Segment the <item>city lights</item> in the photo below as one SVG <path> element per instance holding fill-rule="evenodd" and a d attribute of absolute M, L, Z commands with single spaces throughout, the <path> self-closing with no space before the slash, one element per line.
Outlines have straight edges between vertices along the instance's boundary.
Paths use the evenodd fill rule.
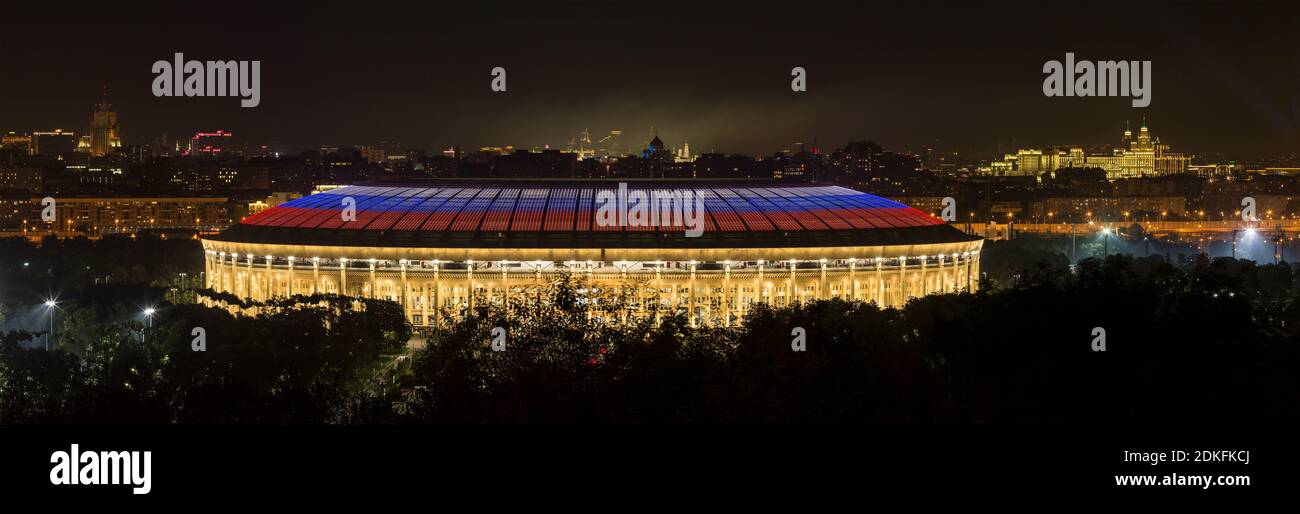
<path fill-rule="evenodd" d="M 104 505 L 140 496 L 181 509 L 218 498 L 345 504 L 335 496 L 435 510 L 511 499 L 528 509 L 623 506 L 661 498 L 674 506 L 751 499 L 763 505 L 922 505 L 949 498 L 975 509 L 982 498 L 1084 498 L 1130 491 L 1191 499 L 1292 491 L 1300 472 L 1290 429 L 1300 413 L 1300 164 L 1295 39 L 1300 0 L 936 5 L 926 2 L 526 2 L 422 4 L 273 3 L 254 7 L 175 1 L 162 8 L 118 2 L 86 7 L 40 2 L 3 10 L 0 139 L 0 437 L 10 510 L 94 497 Z M 631 438 L 605 427 L 724 426 L 704 434 L 669 429 Z M 495 434 L 489 425 L 587 428 Z M 790 435 L 743 427 L 794 426 Z M 395 425 L 382 432 L 327 427 Z"/>

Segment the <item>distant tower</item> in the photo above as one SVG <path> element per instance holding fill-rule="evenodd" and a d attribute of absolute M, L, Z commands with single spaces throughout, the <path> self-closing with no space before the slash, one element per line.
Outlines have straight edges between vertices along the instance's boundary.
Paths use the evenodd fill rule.
<path fill-rule="evenodd" d="M 94 156 L 103 156 L 121 146 L 120 136 L 116 113 L 108 99 L 107 86 L 104 86 L 102 99 L 96 104 L 92 115 L 90 139 L 90 153 Z"/>
<path fill-rule="evenodd" d="M 1129 126 L 1129 122 L 1127 120 L 1125 124 L 1126 126 L 1123 135 L 1123 142 L 1126 143 L 1130 142 L 1132 139 L 1132 133 Z"/>
<path fill-rule="evenodd" d="M 691 156 L 688 142 L 683 142 L 683 147 L 678 152 L 676 158 L 676 162 L 688 162 L 691 160 Z"/>
<path fill-rule="evenodd" d="M 1154 150 L 1154 145 L 1151 134 L 1146 123 L 1145 117 L 1143 117 L 1143 121 L 1138 134 L 1136 141 L 1131 147 L 1135 150 L 1150 151 Z"/>

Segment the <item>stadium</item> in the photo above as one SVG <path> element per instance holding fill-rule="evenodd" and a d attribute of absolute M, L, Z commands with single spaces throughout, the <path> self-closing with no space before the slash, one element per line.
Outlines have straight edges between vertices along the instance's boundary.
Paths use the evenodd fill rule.
<path fill-rule="evenodd" d="M 580 302 L 591 316 L 614 322 L 685 313 L 692 325 L 734 326 L 757 303 L 783 306 L 820 299 L 843 298 L 899 307 L 911 298 L 941 292 L 974 291 L 978 285 L 981 240 L 907 205 L 838 186 L 763 182 L 535 180 L 527 181 L 497 179 L 397 185 L 359 185 L 343 187 L 292 200 L 249 217 L 221 233 L 203 238 L 206 288 L 259 302 L 273 297 L 325 293 L 392 300 L 402 306 L 413 326 L 435 325 L 441 314 L 462 315 L 474 307 L 530 300 L 537 291 L 567 276 L 577 280 Z M 626 212 L 608 216 L 611 206 L 626 209 L 652 197 L 696 199 L 703 212 L 693 212 L 687 201 L 685 221 L 665 207 L 659 224 L 626 223 Z M 692 220 L 702 231 L 690 233 Z"/>

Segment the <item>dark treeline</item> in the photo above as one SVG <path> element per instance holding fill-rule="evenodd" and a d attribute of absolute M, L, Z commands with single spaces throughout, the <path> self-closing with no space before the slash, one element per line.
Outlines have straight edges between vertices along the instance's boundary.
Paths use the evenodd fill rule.
<path fill-rule="evenodd" d="M 19 304 L 50 297 L 79 295 L 82 291 L 104 284 L 133 284 L 160 288 L 160 297 L 173 288 L 190 289 L 202 284 L 203 250 L 198 240 L 141 235 L 137 237 L 116 236 L 99 239 L 46 237 L 38 246 L 24 238 L 0 238 L 0 303 Z"/>
<path fill-rule="evenodd" d="M 258 306 L 256 316 L 235 316 L 223 310 L 189 304 L 161 306 L 149 330 L 122 293 L 89 294 L 62 307 L 54 347 L 46 352 L 39 336 L 13 331 L 0 338 L 0 423 L 716 423 L 1057 424 L 1295 422 L 1299 404 L 1300 292 L 1290 266 L 1204 258 L 1174 266 L 1162 257 L 1111 256 L 1108 260 L 1086 259 L 1073 270 L 1047 260 L 1017 272 L 1009 285 L 974 294 L 948 294 L 917 299 L 902 309 L 880 309 L 871 304 L 823 301 L 781 309 L 758 308 L 740 328 L 691 328 L 683 317 L 666 316 L 661 324 L 608 325 L 585 314 L 574 282 L 554 283 L 537 301 L 481 308 L 459 322 L 448 318 L 414 351 L 405 346 L 412 334 L 396 303 L 326 296 L 296 297 Z M 489 347 L 494 326 L 507 329 L 506 351 L 495 352 Z M 1106 352 L 1092 351 L 1094 327 L 1107 331 Z M 794 327 L 806 332 L 806 352 L 791 351 Z M 206 352 L 192 352 L 194 327 L 205 329 Z"/>
<path fill-rule="evenodd" d="M 0 423 L 282 423 L 319 422 L 331 419 L 331 409 L 357 391 L 351 388 L 373 373 L 385 354 L 399 352 L 410 336 L 399 306 L 389 302 L 324 295 L 273 301 L 259 316 L 233 316 L 226 311 L 190 304 L 160 308 L 153 328 L 93 301 L 67 305 L 51 351 L 32 341 L 30 332 L 12 331 L 0 338 Z M 194 351 L 197 327 L 205 338 L 205 351 Z"/>

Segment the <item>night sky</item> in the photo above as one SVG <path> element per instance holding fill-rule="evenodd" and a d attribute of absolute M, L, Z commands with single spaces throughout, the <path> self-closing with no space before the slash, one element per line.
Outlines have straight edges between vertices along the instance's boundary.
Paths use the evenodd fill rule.
<path fill-rule="evenodd" d="M 0 130 L 86 130 L 92 106 L 107 83 L 127 144 L 144 143 L 165 132 L 174 138 L 201 130 L 228 129 L 251 144 L 275 141 L 292 151 L 319 145 L 352 146 L 397 139 L 407 148 L 564 145 L 585 127 L 597 138 L 614 128 L 623 130 L 625 144 L 639 147 L 650 138 L 652 125 L 671 147 L 688 140 L 693 151 L 772 153 L 816 138 L 825 150 L 850 140 L 875 139 L 887 148 L 913 150 L 925 145 L 984 157 L 1020 145 L 1117 143 L 1126 119 L 1137 125 L 1145 114 L 1154 133 L 1180 151 L 1245 158 L 1295 154 L 1300 146 L 1300 3 L 1263 2 L 1123 3 L 890 3 L 798 1 L 781 3 L 626 2 L 434 5 L 422 7 L 376 2 L 268 6 L 174 2 L 145 7 L 115 1 L 95 10 L 48 2 L 12 2 L 0 9 L 0 51 L 5 66 L 0 85 Z M 237 98 L 153 98 L 151 64 L 178 51 L 195 60 L 262 60 L 262 101 L 257 108 L 241 109 Z M 1063 58 L 1067 50 L 1089 60 L 1151 60 L 1154 75 L 1151 107 L 1134 109 L 1127 98 L 1044 98 L 1042 63 Z M 509 92 L 491 93 L 489 69 L 507 68 Z M 808 69 L 809 92 L 789 91 L 792 66 Z"/>

